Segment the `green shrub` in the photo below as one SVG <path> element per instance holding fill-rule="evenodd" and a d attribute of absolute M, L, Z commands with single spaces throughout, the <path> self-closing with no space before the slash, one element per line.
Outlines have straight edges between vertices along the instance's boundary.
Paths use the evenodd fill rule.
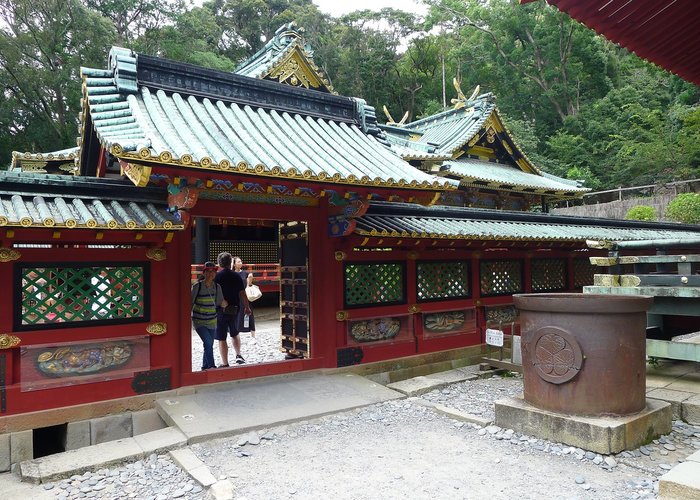
<path fill-rule="evenodd" d="M 649 222 L 657 220 L 657 215 L 655 207 L 644 205 L 637 205 L 630 208 L 627 212 L 625 216 L 625 220 L 647 221 Z"/>
<path fill-rule="evenodd" d="M 666 210 L 666 217 L 671 220 L 679 222 L 696 224 L 700 223 L 700 194 L 696 193 L 683 193 L 685 194 L 680 194 L 670 202 Z"/>

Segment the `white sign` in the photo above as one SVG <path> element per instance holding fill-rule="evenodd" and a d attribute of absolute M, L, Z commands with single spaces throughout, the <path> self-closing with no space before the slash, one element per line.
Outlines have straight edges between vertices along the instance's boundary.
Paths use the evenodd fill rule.
<path fill-rule="evenodd" d="M 512 360 L 514 364 L 522 365 L 521 339 L 521 336 L 513 336 L 512 341 Z"/>
<path fill-rule="evenodd" d="M 499 330 L 491 329 L 486 329 L 486 344 L 494 346 L 502 347 L 504 342 L 504 335 L 503 331 Z"/>

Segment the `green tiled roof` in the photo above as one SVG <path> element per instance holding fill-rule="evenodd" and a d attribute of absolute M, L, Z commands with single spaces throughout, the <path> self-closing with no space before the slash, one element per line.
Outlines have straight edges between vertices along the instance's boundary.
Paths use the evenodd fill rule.
<path fill-rule="evenodd" d="M 624 241 L 697 239 L 700 235 L 700 226 L 641 222 L 579 217 L 554 216 L 547 214 L 540 214 L 446 207 L 423 207 L 405 204 L 373 202 L 364 216 L 357 219 L 355 232 L 360 235 L 385 237 L 390 236 L 419 238 L 536 241 L 566 241 L 583 243 L 589 240 Z"/>
<path fill-rule="evenodd" d="M 137 67 L 136 57 L 123 49 L 113 49 L 110 58 L 114 71 L 83 68 L 85 99 L 94 129 L 101 144 L 115 156 L 129 161 L 154 163 L 282 178 L 298 178 L 310 181 L 434 190 L 453 189 L 444 179 L 419 171 L 397 156 L 382 141 L 379 131 L 372 135 L 371 125 L 363 125 L 374 118 L 374 111 L 359 100 L 337 96 L 319 97 L 313 99 L 330 99 L 352 109 L 358 109 L 363 123 L 356 124 L 352 118 L 335 120 L 298 112 L 290 112 L 270 106 L 257 106 L 177 88 L 168 91 L 136 82 L 132 69 Z M 320 93 L 269 82 L 258 82 L 257 86 L 265 90 L 272 88 L 278 92 L 316 95 Z M 216 73 L 217 82 L 227 78 L 226 74 Z M 238 86 L 243 81 L 236 75 Z"/>
<path fill-rule="evenodd" d="M 442 172 L 442 174 L 460 179 L 463 185 L 470 185 L 476 183 L 486 183 L 491 186 L 506 188 L 518 191 L 547 194 L 572 194 L 590 191 L 582 187 L 575 182 L 549 175 L 539 175 L 526 173 L 516 166 L 507 165 L 486 161 L 467 158 L 458 158 L 460 159 L 444 161 L 443 165 L 447 170 Z"/>
<path fill-rule="evenodd" d="M 418 145 L 433 146 L 435 154 L 451 155 L 461 149 L 473 136 L 477 134 L 496 107 L 494 98 L 491 92 L 480 96 L 466 103 L 464 107 L 447 111 L 419 120 L 407 124 L 402 127 L 406 132 L 421 135 L 415 141 L 411 141 Z"/>
<path fill-rule="evenodd" d="M 53 167 L 57 168 L 61 167 L 61 170 L 70 170 L 66 173 L 73 173 L 78 168 L 75 164 L 75 160 L 79 153 L 79 147 L 74 147 L 57 151 L 46 153 L 37 153 L 13 151 L 10 170 L 21 170 L 42 172 Z"/>
<path fill-rule="evenodd" d="M 12 172 L 0 174 L 0 227 L 50 228 L 122 230 L 184 230 L 184 223 L 168 211 L 164 201 L 166 197 L 164 190 L 148 189 L 137 190 L 127 182 L 104 179 L 69 177 L 59 175 L 39 174 L 28 176 Z"/>

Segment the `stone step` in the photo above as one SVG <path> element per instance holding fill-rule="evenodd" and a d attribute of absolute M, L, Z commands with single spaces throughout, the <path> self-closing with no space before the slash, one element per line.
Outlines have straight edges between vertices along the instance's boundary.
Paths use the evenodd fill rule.
<path fill-rule="evenodd" d="M 19 468 L 22 481 L 39 484 L 49 482 L 83 473 L 88 470 L 104 467 L 125 461 L 135 461 L 146 457 L 153 453 L 162 453 L 166 451 L 185 446 L 187 442 L 185 435 L 176 428 L 169 427 L 132 437 L 102 443 L 26 461 L 20 462 Z"/>
<path fill-rule="evenodd" d="M 700 452 L 696 452 L 682 463 L 676 466 L 660 478 L 659 483 L 659 498 L 666 500 L 697 500 L 700 496 Z"/>

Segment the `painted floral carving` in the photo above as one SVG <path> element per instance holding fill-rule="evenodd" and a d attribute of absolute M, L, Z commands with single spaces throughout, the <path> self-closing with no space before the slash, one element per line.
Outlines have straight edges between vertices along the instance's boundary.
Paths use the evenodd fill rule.
<path fill-rule="evenodd" d="M 366 342 L 382 340 L 387 340 L 395 337 L 400 332 L 401 323 L 399 319 L 393 318 L 381 318 L 377 319 L 358 321 L 352 324 L 350 331 L 352 338 L 358 342 Z"/>
<path fill-rule="evenodd" d="M 446 332 L 463 329 L 465 321 L 465 313 L 462 311 L 451 311 L 449 312 L 445 312 L 429 314 L 425 315 L 424 325 L 427 330 L 439 332 Z"/>
<path fill-rule="evenodd" d="M 132 346 L 124 341 L 116 343 L 111 343 L 87 345 L 79 345 L 67 347 L 61 347 L 45 351 L 37 356 L 37 367 L 44 374 L 53 377 L 59 377 L 94 374 L 117 368 L 130 360 L 132 355 Z"/>

